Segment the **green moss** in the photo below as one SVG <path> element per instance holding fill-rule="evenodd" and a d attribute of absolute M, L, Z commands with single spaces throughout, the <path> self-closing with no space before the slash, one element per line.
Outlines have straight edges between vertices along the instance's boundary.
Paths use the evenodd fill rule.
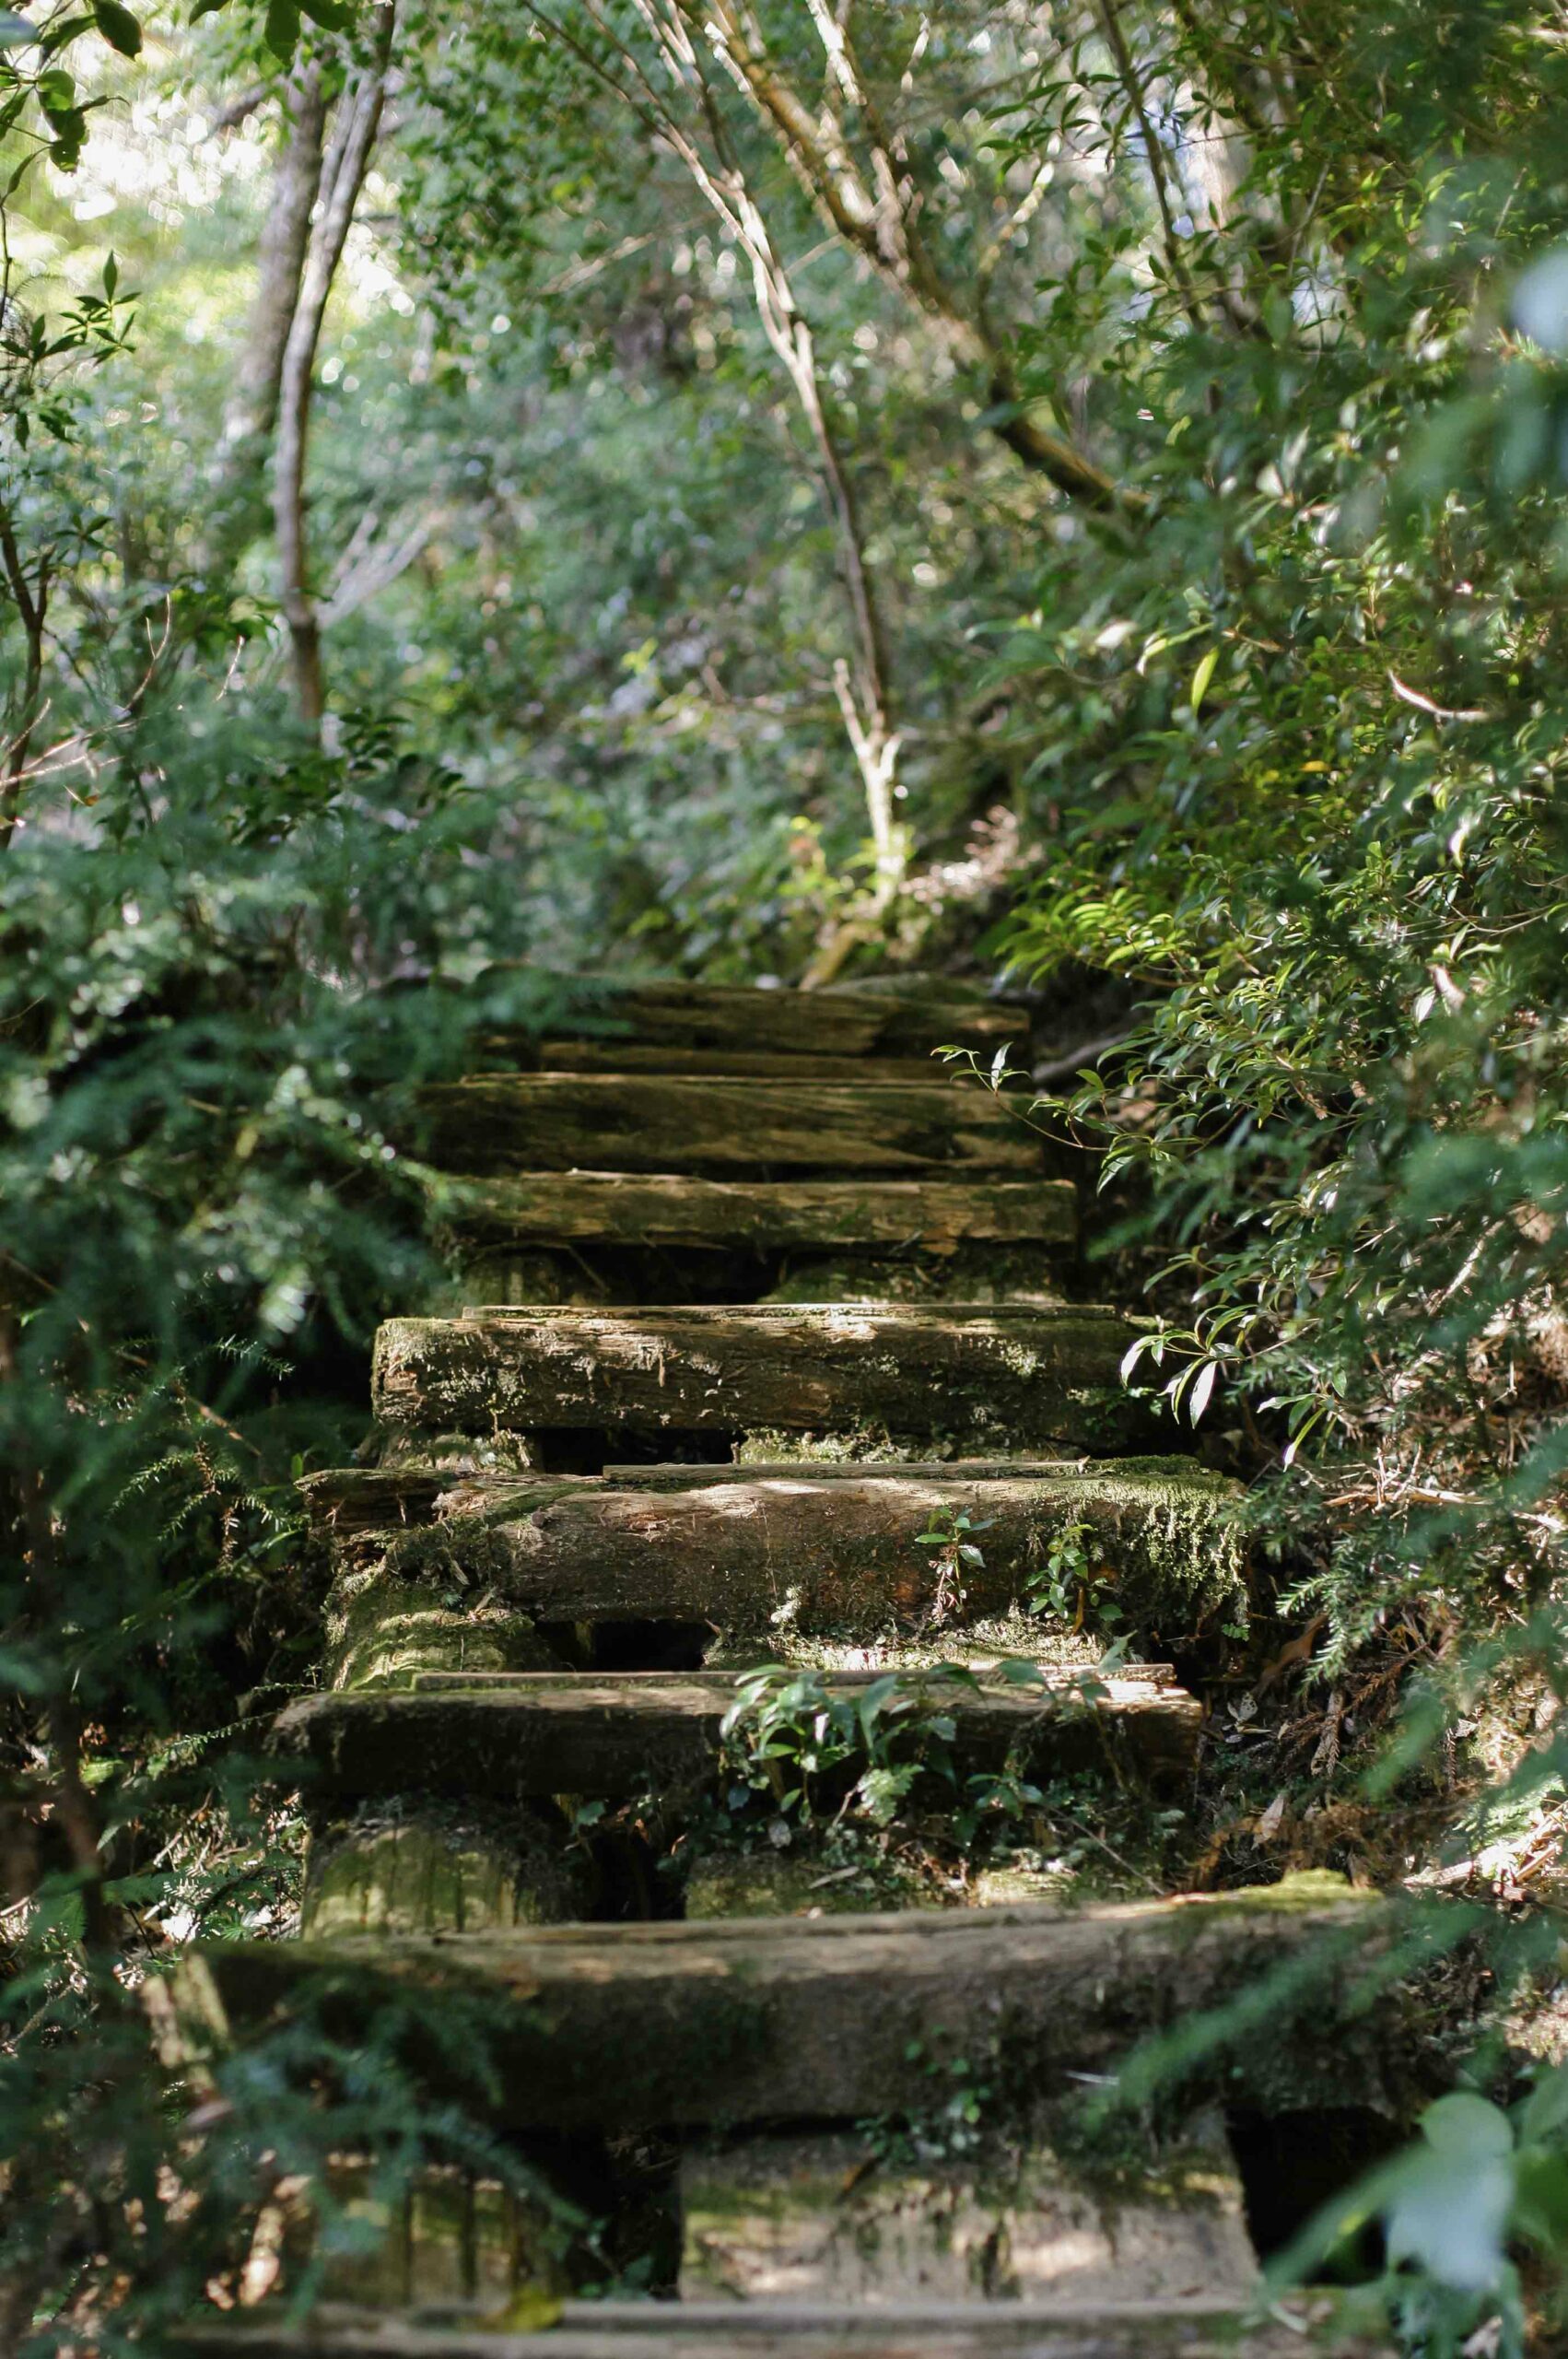
<path fill-rule="evenodd" d="M 845 1914 L 914 1907 L 953 1897 L 913 1869 L 868 1850 L 860 1859 L 845 1860 L 843 1845 L 829 1847 L 805 1841 L 795 1850 L 719 1850 L 698 1855 L 689 1869 L 685 1888 L 685 1911 L 687 1920 Z"/>
<path fill-rule="evenodd" d="M 365 1811 L 353 1823 L 326 1831 L 313 1842 L 307 1866 L 301 1931 L 322 1939 L 373 1932 L 390 1935 L 502 1931 L 565 1920 L 580 1912 L 583 1896 L 572 1869 L 542 1821 L 523 1813 L 497 1813 L 431 1804 L 403 1816 L 392 1803 Z"/>
<path fill-rule="evenodd" d="M 407 1684 L 417 1672 L 436 1671 L 524 1671 L 561 1669 L 560 1658 L 540 1638 L 529 1616 L 491 1598 L 478 1598 L 471 1608 L 454 1607 L 438 1599 L 429 1589 L 378 1570 L 340 1579 L 330 1597 L 325 1620 L 327 1681 L 333 1688 Z"/>
<path fill-rule="evenodd" d="M 889 1624 L 880 1635 L 862 1627 L 840 1632 L 800 1631 L 786 1611 L 773 1620 L 766 1644 L 741 1633 L 725 1637 L 704 1657 L 707 1669 L 749 1671 L 764 1659 L 791 1668 L 823 1671 L 923 1671 L 949 1661 L 984 1670 L 1003 1658 L 1023 1658 L 1040 1664 L 1090 1670 L 1101 1660 L 1102 1645 L 1086 1635 L 1060 1630 L 1024 1614 L 967 1621 L 960 1627 L 930 1626 L 911 1631 Z"/>
<path fill-rule="evenodd" d="M 1332 1905 L 1354 1903 L 1375 1909 L 1386 1906 L 1383 1895 L 1373 1890 L 1353 1885 L 1348 1877 L 1325 1868 L 1293 1872 L 1272 1884 L 1246 1887 L 1205 1903 L 1205 1909 L 1246 1916 L 1307 1913 Z"/>
<path fill-rule="evenodd" d="M 895 1440 L 883 1427 L 872 1426 L 823 1434 L 792 1431 L 775 1427 L 761 1427 L 746 1430 L 734 1450 L 735 1462 L 742 1465 L 791 1462 L 831 1464 L 892 1462 L 920 1453 L 922 1445 Z"/>
<path fill-rule="evenodd" d="M 385 1431 L 379 1461 L 386 1469 L 458 1477 L 526 1473 L 533 1469 L 533 1448 L 524 1432 L 495 1432 L 485 1435 L 396 1427 Z"/>

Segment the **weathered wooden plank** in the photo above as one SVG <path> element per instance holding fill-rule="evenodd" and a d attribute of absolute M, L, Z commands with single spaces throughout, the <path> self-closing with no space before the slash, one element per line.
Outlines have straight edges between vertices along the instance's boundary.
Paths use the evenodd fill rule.
<path fill-rule="evenodd" d="M 340 1802 L 406 1790 L 502 1800 L 563 1794 L 613 1797 L 706 1780 L 719 1761 L 720 1722 L 738 1684 L 734 1673 L 564 1673 L 468 1681 L 452 1674 L 416 1678 L 414 1693 L 320 1693 L 296 1700 L 274 1724 L 270 1749 L 283 1764 L 310 1764 L 312 1795 Z M 1190 1768 L 1202 1715 L 1197 1701 L 1174 1685 L 1107 1678 L 1088 1689 L 1070 1672 L 1047 1672 L 1044 1690 L 953 1691 L 954 1684 L 910 1674 L 909 1689 L 954 1719 L 954 1760 L 970 1771 L 997 1770 L 1009 1757 L 1066 1769 L 1091 1766 L 1115 1753 L 1150 1776 L 1170 1778 Z M 829 1677 L 825 1685 L 852 1692 L 865 1683 Z"/>
<path fill-rule="evenodd" d="M 863 2131 L 817 2130 L 688 2143 L 681 2164 L 682 2297 L 760 2301 L 871 2303 L 1059 2298 L 1072 2303 L 1184 2300 L 1198 2292 L 1244 2306 L 1257 2289 L 1260 2267 L 1246 2230 L 1241 2180 L 1221 2119 L 1211 2110 L 1188 2124 L 1185 2135 L 1125 2154 L 1112 2190 L 1066 2164 L 1036 2135 L 1017 2148 L 899 2161 Z"/>
<path fill-rule="evenodd" d="M 473 1809 L 471 1797 L 462 1794 L 458 1810 L 437 1804 L 321 1832 L 310 1841 L 301 1907 L 301 1932 L 310 1940 L 369 1934 L 439 1934 L 513 1930 L 524 1925 L 565 1920 L 581 1916 L 591 1885 L 580 1860 L 550 1837 L 543 1823 L 513 1809 L 506 1814 Z M 375 1797 L 400 1790 L 395 1780 Z"/>
<path fill-rule="evenodd" d="M 959 1180 L 742 1181 L 579 1169 L 465 1180 L 454 1193 L 446 1217 L 464 1237 L 534 1244 L 560 1241 L 724 1249 L 907 1247 L 942 1253 L 964 1242 L 1071 1244 L 1077 1230 L 1076 1191 L 1071 1181 L 1039 1175 L 1025 1180 Z"/>
<path fill-rule="evenodd" d="M 760 1050 L 742 1046 L 727 1049 L 649 1045 L 614 1039 L 545 1041 L 540 1048 L 532 1068 L 546 1073 L 689 1075 L 790 1082 L 837 1082 L 856 1086 L 883 1083 L 931 1083 L 943 1077 L 942 1064 L 927 1054 L 895 1058 Z"/>
<path fill-rule="evenodd" d="M 345 1538 L 360 1531 L 428 1521 L 443 1486 L 443 1477 L 422 1470 L 350 1467 L 321 1470 L 298 1478 L 296 1485 L 313 1528 Z"/>
<path fill-rule="evenodd" d="M 1070 2300 L 963 2303 L 903 2300 L 860 2307 L 839 2303 L 568 2301 L 544 2345 L 536 2330 L 511 2331 L 451 2316 L 426 2322 L 338 2311 L 295 2324 L 262 2314 L 181 2329 L 170 2344 L 193 2359 L 539 2359 L 542 2350 L 552 2359 L 1392 2359 L 1393 2345 L 1382 2336 L 1333 2323 L 1334 2296 L 1316 2293 L 1273 2307 L 1270 2321 L 1258 2323 L 1233 2301 L 1206 2299 L 1082 2303 Z M 1291 2324 L 1276 2322 L 1282 2307 Z"/>
<path fill-rule="evenodd" d="M 606 1168 L 662 1174 L 727 1168 L 889 1172 L 952 1168 L 1024 1174 L 1043 1171 L 1046 1144 L 1009 1098 L 951 1079 L 894 1084 L 795 1083 L 634 1074 L 526 1074 L 474 1076 L 427 1088 L 420 1097 L 433 1126 L 433 1152 L 454 1169 L 468 1172 Z"/>
<path fill-rule="evenodd" d="M 1147 1424 L 1120 1386 L 1119 1365 L 1139 1327 L 1102 1308 L 844 1308 L 831 1307 L 662 1308 L 598 1314 L 572 1309 L 483 1312 L 451 1320 L 394 1320 L 377 1334 L 372 1383 L 376 1414 L 387 1426 L 461 1432 L 624 1425 L 639 1429 L 860 1431 L 945 1436 L 968 1450 L 1117 1442 L 1134 1448 Z"/>
<path fill-rule="evenodd" d="M 718 1484 L 810 1479 L 812 1483 L 1026 1481 L 1086 1474 L 1094 1462 L 1082 1457 L 1013 1458 L 814 1461 L 744 1460 L 717 1464 L 679 1461 L 607 1463 L 597 1476 L 550 1475 L 526 1478 L 530 1492 L 543 1488 L 567 1495 L 580 1489 L 670 1491 L 702 1490 Z M 297 1478 L 296 1487 L 313 1524 L 345 1532 L 428 1521 L 435 1513 L 481 1513 L 518 1493 L 521 1479 L 515 1473 L 452 1477 L 415 1466 L 349 1466 L 317 1470 Z M 1121 1476 L 1137 1469 L 1190 1471 L 1194 1462 L 1182 1460 L 1111 1461 Z"/>
<path fill-rule="evenodd" d="M 1065 2089 L 1069 2073 L 1113 2070 L 1135 2042 L 1257 1982 L 1314 1942 L 1311 2019 L 1293 2037 L 1288 2011 L 1270 2015 L 1267 2040 L 1227 2051 L 1224 2083 L 1234 2099 L 1289 2082 L 1305 2103 L 1353 2089 L 1363 2104 L 1379 2088 L 1376 2060 L 1397 2049 L 1396 2026 L 1381 2019 L 1375 2037 L 1343 2011 L 1345 1959 L 1364 1966 L 1393 1928 L 1374 1902 L 1324 1895 L 1338 1880 L 1313 1878 L 1260 1894 L 1094 1907 L 1072 1912 L 1031 1907 L 864 1917 L 545 1927 L 521 1935 L 206 1944 L 185 1954 L 175 2000 L 191 2043 L 276 2017 L 305 1991 L 327 2028 L 352 2041 L 373 2013 L 409 1987 L 474 2000 L 491 2022 L 498 2118 L 512 2127 L 614 2130 L 763 2120 L 852 2120 L 919 2105 L 930 2095 L 932 2059 L 988 2054 L 1013 2085 L 1044 2095 Z"/>
<path fill-rule="evenodd" d="M 966 1514 L 982 1560 L 963 1565 L 962 1597 L 949 1600 L 950 1627 L 1028 1604 L 1031 1583 L 1053 1541 L 1070 1536 L 1081 1558 L 1084 1604 L 1093 1616 L 1097 1597 L 1116 1602 L 1129 1626 L 1188 1632 L 1239 1593 L 1243 1557 L 1231 1520 L 1237 1487 L 1189 1461 L 1115 1461 L 987 1477 L 962 1468 L 863 1467 L 686 1470 L 689 1481 L 645 1487 L 636 1469 L 599 1483 L 552 1478 L 508 1492 L 502 1485 L 455 1491 L 441 1536 L 455 1562 L 474 1554 L 462 1512 L 472 1509 L 484 1554 L 484 1581 L 544 1622 L 588 1622 L 644 1618 L 710 1621 L 731 1631 L 766 1631 L 782 1613 L 801 1634 L 836 1630 L 869 1637 L 933 1613 L 940 1551 L 918 1536 Z"/>
<path fill-rule="evenodd" d="M 1081 1456 L 1043 1459 L 1018 1456 L 994 1459 L 841 1461 L 833 1461 L 746 1459 L 715 1466 L 680 1461 L 607 1463 L 597 1479 L 605 1488 L 664 1491 L 702 1490 L 718 1484 L 778 1481 L 796 1483 L 805 1476 L 813 1483 L 1043 1481 L 1053 1477 L 1082 1476 L 1091 1462 Z M 1112 1461 L 1119 1473 L 1131 1464 L 1187 1469 L 1188 1461 Z M 314 1478 L 305 1477 L 298 1486 L 302 1490 Z"/>
<path fill-rule="evenodd" d="M 472 1515 L 517 1497 L 524 1486 L 534 1500 L 604 1486 L 602 1475 L 521 1475 L 514 1472 L 454 1475 L 415 1464 L 324 1469 L 301 1476 L 296 1485 L 314 1531 L 341 1540 L 371 1531 L 389 1536 L 399 1526 L 423 1525 L 446 1513 Z"/>
<path fill-rule="evenodd" d="M 578 977 L 559 979 L 569 989 L 570 1004 L 549 1016 L 551 1036 L 686 1049 L 742 1050 L 790 1055 L 869 1055 L 874 1050 L 916 1057 L 949 1042 L 987 1050 L 1027 1036 L 1029 1009 L 949 980 L 910 980 L 895 992 L 847 985 L 818 992 L 709 984 L 673 979 L 622 982 Z"/>

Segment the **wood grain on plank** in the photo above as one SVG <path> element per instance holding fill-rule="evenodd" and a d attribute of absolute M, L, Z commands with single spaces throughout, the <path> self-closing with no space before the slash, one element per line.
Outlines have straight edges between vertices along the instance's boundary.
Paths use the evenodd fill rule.
<path fill-rule="evenodd" d="M 1133 1446 L 1144 1423 L 1121 1389 L 1119 1369 L 1138 1327 L 1117 1312 L 1087 1306 L 1012 1309 L 753 1306 L 720 1309 L 680 1307 L 595 1313 L 573 1309 L 480 1312 L 456 1320 L 392 1320 L 377 1335 L 373 1379 L 375 1413 L 387 1426 L 466 1432 L 626 1425 L 640 1429 L 884 1429 L 890 1433 L 946 1435 L 973 1449 L 1088 1444 L 1108 1431 Z"/>
<path fill-rule="evenodd" d="M 884 1084 L 802 1083 L 654 1074 L 479 1074 L 424 1089 L 419 1097 L 433 1130 L 433 1152 L 454 1170 L 472 1172 L 590 1168 L 665 1173 L 708 1169 L 911 1172 L 946 1168 L 1037 1174 L 1044 1169 L 1044 1143 L 1011 1099 L 950 1080 Z"/>

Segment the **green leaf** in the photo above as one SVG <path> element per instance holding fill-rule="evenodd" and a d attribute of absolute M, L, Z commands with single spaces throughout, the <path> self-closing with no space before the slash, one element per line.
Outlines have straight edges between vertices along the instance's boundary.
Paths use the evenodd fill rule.
<path fill-rule="evenodd" d="M 1388 2262 L 1414 2261 L 1443 2285 L 1476 2294 L 1496 2286 L 1505 2260 L 1505 2238 L 1514 2197 L 1513 2133 L 1505 2115 L 1486 2100 L 1469 2092 L 1456 2092 L 1435 2101 L 1422 2117 L 1422 2142 L 1405 2158 L 1385 2215 Z"/>
<path fill-rule="evenodd" d="M 263 40 L 266 47 L 278 62 L 286 65 L 291 62 L 298 45 L 300 31 L 301 15 L 298 0 L 267 0 L 263 27 Z"/>
<path fill-rule="evenodd" d="M 1005 1658 L 998 1666 L 1003 1679 L 1009 1684 L 1036 1689 L 1047 1685 L 1045 1674 L 1038 1665 L 1020 1658 Z"/>
<path fill-rule="evenodd" d="M 216 13 L 228 5 L 228 0 L 194 0 L 189 21 L 194 24 L 209 14 Z"/>
<path fill-rule="evenodd" d="M 1190 708 L 1195 714 L 1199 712 L 1216 669 L 1221 651 L 1220 646 L 1215 643 L 1201 658 L 1194 673 L 1189 692 Z"/>
<path fill-rule="evenodd" d="M 299 0 L 300 10 L 304 17 L 326 30 L 344 32 L 352 29 L 357 18 L 355 0 Z"/>
<path fill-rule="evenodd" d="M 91 0 L 92 13 L 99 30 L 112 48 L 123 56 L 134 57 L 140 53 L 142 46 L 142 32 L 137 19 L 121 0 Z"/>

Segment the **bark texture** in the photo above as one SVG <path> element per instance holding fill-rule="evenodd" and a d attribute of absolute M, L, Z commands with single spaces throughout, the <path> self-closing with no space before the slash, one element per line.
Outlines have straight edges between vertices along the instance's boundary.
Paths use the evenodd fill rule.
<path fill-rule="evenodd" d="M 1135 1414 L 1119 1385 L 1119 1365 L 1138 1329 L 1113 1312 L 1092 1308 L 966 1313 L 960 1309 L 748 1309 L 705 1310 L 679 1308 L 619 1314 L 568 1311 L 387 1321 L 377 1336 L 373 1379 L 375 1414 L 387 1426 L 476 1432 L 624 1426 L 643 1431 L 675 1429 L 940 1435 L 973 1450 L 1137 1440 Z"/>
<path fill-rule="evenodd" d="M 257 291 L 246 338 L 237 360 L 214 477 L 220 499 L 232 498 L 259 469 L 276 420 L 284 356 L 298 303 L 310 231 L 310 217 L 320 188 L 326 110 L 319 67 L 313 62 L 286 86 L 283 101 L 284 135 L 274 176 L 272 196 L 260 238 Z"/>
<path fill-rule="evenodd" d="M 275 1724 L 271 1746 L 281 1762 L 310 1765 L 310 1791 L 341 1801 L 402 1790 L 504 1801 L 556 1795 L 617 1797 L 706 1781 L 719 1764 L 720 1721 L 736 1691 L 733 1674 L 568 1674 L 440 1683 L 411 1694 L 310 1696 L 289 1707 Z M 1150 1775 L 1169 1778 L 1190 1769 L 1202 1713 L 1195 1700 L 1172 1684 L 1107 1679 L 1092 1700 L 1069 1674 L 1058 1674 L 1044 1695 L 1010 1689 L 953 1698 L 946 1683 L 910 1681 L 957 1724 L 953 1756 L 963 1769 L 997 1771 L 1009 1757 L 1053 1770 L 1082 1768 L 1118 1756 Z M 866 1683 L 838 1678 L 827 1682 L 833 1691 L 855 1692 Z"/>
<path fill-rule="evenodd" d="M 735 1923 L 560 1926 L 517 1936 L 205 1945 L 188 1954 L 179 1997 L 188 2026 L 220 2037 L 278 2014 L 308 1985 L 343 2037 L 409 1984 L 492 2000 L 500 2118 L 512 2127 L 614 2130 L 761 2120 L 850 2120 L 920 2105 L 930 2097 L 931 2059 L 988 2053 L 1042 2095 L 1064 2091 L 1067 2074 L 1114 2070 L 1138 2039 L 1190 2017 L 1316 1947 L 1310 2025 L 1299 2025 L 1281 2003 L 1256 2051 L 1238 2041 L 1226 2056 L 1225 2084 L 1234 2102 L 1288 2088 L 1366 2104 L 1379 2088 L 1368 2035 L 1345 2012 L 1347 1987 L 1388 1930 L 1376 1902 L 1325 1901 L 1316 1878 L 1309 1897 L 1289 1884 L 1235 1898 L 1094 1907 L 1071 1913 L 1036 1908 Z M 1386 2058 L 1395 2043 L 1385 2020 L 1376 2041 Z"/>
<path fill-rule="evenodd" d="M 903 2164 L 883 2154 L 866 2132 L 826 2131 L 690 2144 L 682 2159 L 681 2206 L 684 2243 L 679 2297 L 881 2304 L 915 2299 L 1115 2301 L 1135 2289 L 1145 2300 L 1179 2299 L 1199 2285 L 1211 2300 L 1245 2305 L 1255 2288 L 1258 2266 L 1246 2231 L 1240 2179 L 1221 2119 L 1210 2114 L 1183 2142 L 1124 2162 L 1113 2193 L 1064 2163 L 1037 2137 L 1017 2151 Z"/>
<path fill-rule="evenodd" d="M 549 2359 L 1394 2359 L 1384 2339 L 1332 2325 L 1332 2297 L 1315 2290 L 1310 2303 L 1297 2302 L 1291 2324 L 1256 2324 L 1247 2307 L 1201 2300 L 1122 2300 L 1104 2305 L 1058 2299 L 988 2305 L 914 2300 L 878 2305 L 871 2313 L 846 2305 L 719 2301 L 659 2305 L 642 2301 L 568 2301 L 548 2340 Z M 247 2359 L 532 2359 L 534 2342 L 483 2326 L 430 2327 L 365 2319 L 289 2326 L 263 2319 L 243 2329 Z M 183 2330 L 181 2349 L 193 2359 L 234 2359 L 235 2329 L 197 2326 Z"/>
<path fill-rule="evenodd" d="M 895 991 L 857 984 L 804 992 L 662 980 L 624 984 L 590 978 L 562 978 L 576 1002 L 570 1011 L 551 1015 L 552 1035 L 598 1041 L 610 1050 L 623 1042 L 673 1050 L 678 1055 L 716 1050 L 802 1056 L 927 1056 L 936 1047 L 952 1043 L 985 1050 L 1024 1039 L 1029 1027 L 1029 1011 L 1022 1003 L 1001 1001 L 946 980 L 918 980 Z"/>
<path fill-rule="evenodd" d="M 779 1628 L 873 1638 L 894 1624 L 930 1617 L 937 1596 L 939 1551 L 917 1537 L 959 1513 L 970 1517 L 984 1561 L 963 1567 L 962 1598 L 948 1606 L 947 1627 L 1005 1614 L 1022 1602 L 1052 1543 L 1071 1532 L 1082 1557 L 1085 1610 L 1093 1624 L 1098 1597 L 1114 1600 L 1131 1626 L 1187 1634 L 1241 1595 L 1240 1548 L 1226 1520 L 1236 1496 L 1234 1485 L 1177 1460 L 983 1476 L 954 1467 L 681 1469 L 643 1485 L 640 1470 L 625 1469 L 614 1479 L 549 1478 L 540 1485 L 454 1489 L 442 1520 L 425 1529 L 375 1533 L 386 1579 L 492 1591 L 547 1621 L 707 1620 L 731 1632 Z"/>
<path fill-rule="evenodd" d="M 1068 1180 L 919 1180 L 750 1181 L 578 1169 L 467 1181 L 449 1205 L 447 1219 L 465 1238 L 539 1243 L 556 1241 L 728 1250 L 876 1246 L 951 1253 L 961 1242 L 1072 1244 L 1077 1229 L 1076 1191 Z"/>
<path fill-rule="evenodd" d="M 325 708 L 320 623 L 311 580 L 307 524 L 306 474 L 314 364 L 325 311 L 378 135 L 387 84 L 387 72 L 395 22 L 395 0 L 382 0 L 372 19 L 371 62 L 356 72 L 340 100 L 333 131 L 320 170 L 320 207 L 313 221 L 280 364 L 274 499 L 283 612 L 287 624 L 300 717 L 310 725 L 319 724 Z"/>
<path fill-rule="evenodd" d="M 929 1055 L 870 1057 L 741 1049 L 675 1049 L 634 1043 L 560 1040 L 544 1042 L 530 1063 L 543 1072 L 628 1074 L 640 1072 L 795 1082 L 818 1081 L 852 1084 L 930 1083 L 942 1077 L 942 1068 Z"/>
<path fill-rule="evenodd" d="M 474 1077 L 425 1089 L 420 1101 L 432 1122 L 436 1158 L 462 1172 L 614 1168 L 664 1174 L 709 1168 L 895 1172 L 956 1165 L 985 1171 L 1041 1172 L 1046 1145 L 1015 1102 L 949 1081 L 890 1085 L 794 1083 L 670 1076 L 550 1074 Z"/>

